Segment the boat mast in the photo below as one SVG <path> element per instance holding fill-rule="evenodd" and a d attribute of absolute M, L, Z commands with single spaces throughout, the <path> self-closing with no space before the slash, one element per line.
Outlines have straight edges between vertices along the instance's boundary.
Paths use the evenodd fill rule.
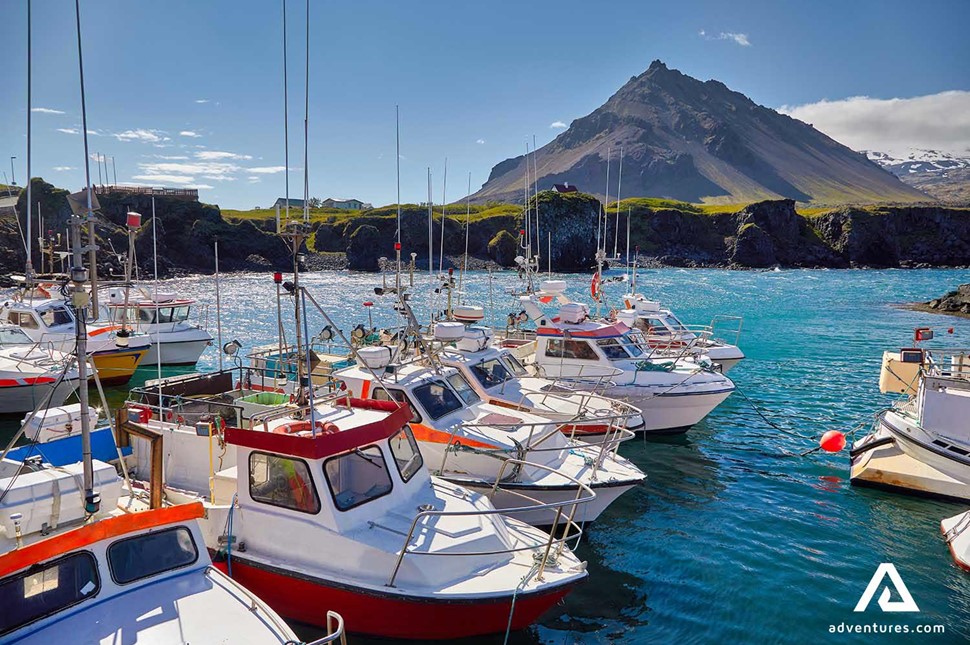
<path fill-rule="evenodd" d="M 396 179 L 397 211 L 397 226 L 395 248 L 397 270 L 395 284 L 396 288 L 400 293 L 401 283 L 401 208 L 400 185 L 400 150 L 399 105 L 395 105 L 396 129 Z M 429 271 L 434 258 L 429 251 Z"/>
<path fill-rule="evenodd" d="M 428 223 L 429 257 L 429 278 L 433 279 L 433 206 L 432 183 L 431 168 L 427 167 L 427 174 Z"/>
<path fill-rule="evenodd" d="M 26 8 L 27 16 L 27 79 L 26 152 L 26 171 L 27 175 L 26 196 L 27 205 L 26 214 L 26 266 L 25 271 L 26 285 L 29 290 L 32 286 L 33 267 L 32 262 L 32 233 L 31 229 L 32 215 L 31 147 L 32 80 L 31 4 L 31 0 L 28 0 Z"/>
<path fill-rule="evenodd" d="M 90 295 L 83 289 L 88 276 L 82 265 L 81 225 L 80 218 L 72 212 L 71 227 L 73 255 L 72 259 L 71 278 L 73 285 L 72 304 L 75 321 L 76 353 L 80 388 L 78 394 L 82 413 L 80 418 L 83 467 L 83 480 L 85 511 L 89 514 L 95 514 L 100 508 L 100 497 L 94 490 L 93 469 L 90 430 L 87 373 L 87 335 L 85 318 Z M 93 234 L 93 215 L 86 118 L 80 14 L 80 0 L 75 0 L 82 121 L 82 134 L 84 145 L 85 169 L 85 183 L 87 198 L 87 216 L 90 228 L 89 233 Z M 89 257 L 92 273 L 92 299 L 96 304 L 94 253 L 92 249 Z"/>
<path fill-rule="evenodd" d="M 621 144 L 620 149 L 620 155 L 618 177 L 618 188 L 616 200 L 617 200 L 616 221 L 615 225 L 614 246 L 613 257 L 617 258 L 619 257 L 618 246 L 619 226 L 620 210 L 620 194 L 622 179 L 623 148 Z"/>
<path fill-rule="evenodd" d="M 468 259 L 469 233 L 470 211 L 470 203 L 471 171 L 468 174 L 468 187 L 466 195 L 466 208 L 465 231 L 465 242 L 463 258 L 459 278 L 459 283 L 458 287 L 460 302 L 464 302 L 463 295 L 463 280 Z"/>
<path fill-rule="evenodd" d="M 537 158 L 536 135 L 533 133 L 532 161 L 533 165 L 533 174 L 532 178 L 533 182 L 534 205 L 535 219 L 535 235 L 537 255 L 537 273 L 539 270 L 539 252 L 541 249 L 541 240 L 539 222 L 538 182 L 537 169 Z"/>

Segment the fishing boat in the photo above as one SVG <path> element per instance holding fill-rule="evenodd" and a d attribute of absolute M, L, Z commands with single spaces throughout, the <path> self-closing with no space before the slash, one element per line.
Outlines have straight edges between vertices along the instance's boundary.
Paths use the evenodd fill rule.
<path fill-rule="evenodd" d="M 871 433 L 854 444 L 851 453 L 851 481 L 855 484 L 874 486 L 933 496 L 970 501 L 970 427 L 965 423 L 970 411 L 970 350 L 929 349 L 916 346 L 884 354 L 880 379 L 880 392 L 904 394 L 905 398 L 879 414 Z M 916 341 L 926 338 L 927 330 L 916 329 Z"/>
<path fill-rule="evenodd" d="M 641 331 L 649 347 L 667 356 L 676 356 L 685 353 L 704 357 L 721 366 L 722 373 L 726 373 L 744 359 L 744 353 L 737 345 L 743 321 L 740 317 L 719 315 L 714 318 L 710 325 L 697 327 L 684 325 L 671 310 L 662 308 L 659 302 L 649 300 L 636 293 L 623 296 L 625 309 L 617 311 L 614 317 L 628 326 Z"/>
<path fill-rule="evenodd" d="M 622 440 L 625 431 L 637 431 L 645 425 L 642 413 L 635 407 L 618 400 L 572 387 L 568 382 L 559 382 L 531 375 L 524 365 L 509 349 L 496 346 L 492 341 L 492 329 L 480 326 L 468 326 L 464 332 L 464 336 L 451 347 L 446 345 L 441 350 L 440 357 L 443 364 L 461 371 L 466 381 L 471 383 L 479 397 L 491 404 L 516 410 L 523 410 L 559 423 L 562 431 L 572 437 L 583 439 L 606 436 L 611 440 Z M 457 315 L 465 314 L 466 306 Z"/>
<path fill-rule="evenodd" d="M 702 420 L 734 391 L 734 383 L 707 361 L 699 361 L 688 355 L 676 357 L 656 357 L 640 332 L 619 321 L 611 322 L 591 319 L 587 306 L 580 303 L 565 302 L 554 317 L 544 314 L 538 304 L 548 297 L 539 293 L 520 297 L 524 313 L 516 320 L 533 320 L 537 326 L 534 332 L 516 327 L 514 332 L 506 331 L 496 342 L 512 351 L 534 374 L 552 379 L 570 381 L 578 388 L 592 388 L 602 395 L 629 403 L 642 411 L 644 421 L 643 432 L 662 433 L 683 432 Z"/>
<path fill-rule="evenodd" d="M 354 631 L 375 636 L 428 640 L 497 633 L 528 626 L 586 577 L 585 564 L 574 556 L 562 535 L 558 538 L 500 514 L 487 497 L 431 475 L 408 424 L 412 410 L 395 402 L 357 399 L 338 392 L 303 406 L 296 404 L 269 408 L 242 428 L 224 427 L 220 420 L 236 414 L 232 404 L 194 396 L 173 418 L 164 394 L 159 405 L 132 405 L 128 411 L 135 425 L 159 437 L 165 446 L 165 499 L 174 502 L 202 501 L 206 511 L 202 521 L 204 540 L 216 557 L 218 567 L 268 601 L 283 617 L 319 626 L 325 606 L 337 609 Z M 151 448 L 134 445 L 134 468 L 139 473 L 151 463 Z M 574 536 L 580 527 L 567 521 L 569 510 L 558 505 L 559 528 Z"/>
<path fill-rule="evenodd" d="M 192 309 L 197 303 L 194 299 L 178 298 L 175 293 L 163 292 L 155 295 L 151 289 L 135 287 L 126 295 L 127 288 L 113 286 L 108 292 L 107 319 L 116 324 L 127 324 L 134 332 L 145 335 L 151 342 L 151 346 L 143 361 L 146 365 L 160 363 L 164 365 L 194 365 L 213 340 L 212 335 L 200 325 L 189 322 Z"/>
<path fill-rule="evenodd" d="M 34 342 L 21 328 L 7 324 L 0 324 L 0 414 L 22 413 L 30 411 L 42 403 L 53 406 L 59 406 L 77 389 L 79 379 L 73 356 L 51 349 L 45 349 L 41 344 Z"/>
<path fill-rule="evenodd" d="M 76 344 L 75 329 L 75 314 L 67 301 L 61 298 L 48 298 L 37 300 L 12 297 L 0 305 L 0 323 L 17 326 L 35 343 L 62 353 L 74 353 Z M 150 347 L 150 340 L 147 336 L 130 334 L 123 326 L 110 323 L 88 323 L 87 340 L 88 356 L 92 362 L 103 385 L 121 385 L 128 381 L 142 362 Z"/>
<path fill-rule="evenodd" d="M 493 503 L 513 516 L 536 526 L 552 525 L 557 516 L 544 509 L 519 511 L 510 510 L 521 506 L 520 495 L 544 503 L 566 503 L 580 496 L 583 483 L 596 493 L 595 498 L 575 509 L 576 522 L 593 522 L 619 496 L 641 483 L 646 477 L 635 465 L 616 453 L 617 442 L 606 436 L 597 446 L 571 440 L 560 431 L 560 423 L 522 408 L 515 409 L 483 399 L 459 369 L 442 364 L 430 344 L 424 344 L 419 354 L 400 353 L 392 363 L 392 349 L 386 346 L 359 349 L 356 365 L 334 371 L 333 378 L 353 396 L 365 399 L 406 402 L 413 413 L 410 424 L 426 463 L 435 475 L 475 491 L 487 493 L 498 483 L 513 493 L 492 494 Z M 464 332 L 464 324 L 443 322 L 435 326 L 435 340 L 448 343 Z"/>

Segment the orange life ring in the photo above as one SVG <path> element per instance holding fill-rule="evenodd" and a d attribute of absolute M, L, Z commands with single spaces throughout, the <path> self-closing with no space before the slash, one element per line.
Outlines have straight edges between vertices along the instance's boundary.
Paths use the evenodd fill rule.
<path fill-rule="evenodd" d="M 276 434 L 296 434 L 302 432 L 306 432 L 311 430 L 311 425 L 310 421 L 294 421 L 283 424 L 273 429 L 272 432 Z M 331 434 L 339 431 L 339 429 L 333 422 L 324 422 L 318 420 L 315 425 L 317 430 L 324 434 Z"/>

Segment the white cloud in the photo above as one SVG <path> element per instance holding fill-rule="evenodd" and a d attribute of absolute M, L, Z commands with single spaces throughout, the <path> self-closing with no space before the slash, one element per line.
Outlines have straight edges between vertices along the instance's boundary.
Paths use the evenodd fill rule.
<path fill-rule="evenodd" d="M 150 155 L 154 158 L 166 160 L 188 160 L 189 157 L 182 155 L 165 155 L 158 154 L 154 155 Z"/>
<path fill-rule="evenodd" d="M 149 143 L 158 143 L 169 140 L 169 137 L 165 137 L 163 131 L 151 129 L 136 129 L 132 130 L 127 130 L 123 132 L 112 134 L 117 140 L 126 142 L 133 141 Z"/>
<path fill-rule="evenodd" d="M 476 140 L 476 143 L 480 145 L 485 144 L 486 142 L 485 140 L 480 138 Z"/>
<path fill-rule="evenodd" d="M 955 90 L 909 98 L 878 99 L 862 96 L 833 101 L 825 100 L 798 106 L 782 106 L 779 111 L 810 124 L 834 139 L 856 150 L 872 150 L 901 155 L 913 148 L 930 149 L 965 155 L 970 148 L 970 91 Z"/>
<path fill-rule="evenodd" d="M 197 104 L 205 104 L 211 102 L 207 99 L 196 99 L 194 102 Z"/>
<path fill-rule="evenodd" d="M 74 168 L 69 166 L 56 166 L 52 168 L 55 171 L 67 171 L 74 170 Z"/>
<path fill-rule="evenodd" d="M 555 121 L 548 126 L 552 129 L 564 129 L 568 127 L 567 124 L 562 121 Z"/>
<path fill-rule="evenodd" d="M 102 154 L 96 153 L 90 153 L 89 158 L 97 162 L 103 162 L 106 160 L 106 156 Z"/>
<path fill-rule="evenodd" d="M 58 128 L 55 130 L 62 133 L 76 135 L 80 133 L 80 130 L 75 128 Z"/>
<path fill-rule="evenodd" d="M 263 180 L 260 177 L 256 176 L 250 176 L 246 179 L 248 179 L 248 183 L 259 183 Z"/>
<path fill-rule="evenodd" d="M 31 108 L 31 112 L 38 113 L 49 114 L 62 115 L 66 112 L 59 110 L 50 108 L 40 107 Z"/>
<path fill-rule="evenodd" d="M 284 166 L 269 166 L 267 167 L 254 167 L 244 169 L 248 172 L 259 174 L 274 174 L 284 172 L 287 168 Z"/>
<path fill-rule="evenodd" d="M 184 185 L 190 184 L 194 182 L 194 177 L 168 174 L 148 174 L 133 175 L 133 179 L 141 180 L 145 181 L 171 184 Z"/>
<path fill-rule="evenodd" d="M 189 162 L 185 163 L 173 162 L 162 162 L 158 163 L 138 163 L 140 169 L 146 174 L 187 175 L 200 175 L 208 178 L 231 176 L 238 173 L 241 169 L 238 165 L 230 163 L 212 162 Z"/>
<path fill-rule="evenodd" d="M 202 151 L 194 153 L 197 159 L 204 160 L 251 160 L 253 156 L 221 151 Z"/>
<path fill-rule="evenodd" d="M 202 137 L 202 135 L 197 133 L 198 132 L 184 130 L 186 131 L 179 131 L 179 135 L 183 137 L 198 138 Z"/>
<path fill-rule="evenodd" d="M 736 32 L 721 32 L 716 35 L 708 35 L 703 29 L 698 32 L 699 36 L 707 40 L 726 40 L 731 41 L 741 46 L 747 47 L 751 45 L 748 35 L 749 34 Z"/>

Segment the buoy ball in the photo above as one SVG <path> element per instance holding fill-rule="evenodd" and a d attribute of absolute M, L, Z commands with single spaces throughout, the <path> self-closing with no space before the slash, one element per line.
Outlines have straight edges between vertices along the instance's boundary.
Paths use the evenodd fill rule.
<path fill-rule="evenodd" d="M 845 436 L 842 432 L 835 430 L 831 430 L 824 433 L 819 444 L 823 450 L 833 453 L 841 451 L 846 445 L 846 440 Z"/>

